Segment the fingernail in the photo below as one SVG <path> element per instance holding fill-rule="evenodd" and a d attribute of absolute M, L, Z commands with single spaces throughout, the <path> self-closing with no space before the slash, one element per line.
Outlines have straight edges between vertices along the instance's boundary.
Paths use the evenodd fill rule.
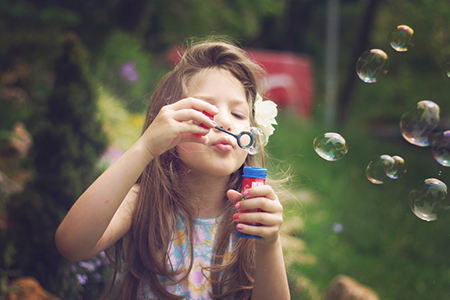
<path fill-rule="evenodd" d="M 216 126 L 218 124 L 214 121 L 212 121 L 213 125 Z"/>
<path fill-rule="evenodd" d="M 215 106 L 213 104 L 213 109 L 215 112 L 219 112 L 219 109 Z"/>
<path fill-rule="evenodd" d="M 240 202 L 238 202 L 235 204 L 235 208 L 238 210 L 239 210 L 241 206 Z"/>
<path fill-rule="evenodd" d="M 250 192 L 247 190 L 246 189 L 243 193 L 244 196 L 248 196 Z"/>
<path fill-rule="evenodd" d="M 240 230 L 241 230 L 245 227 L 243 225 L 239 224 L 238 226 L 237 224 L 237 229 Z"/>
<path fill-rule="evenodd" d="M 239 218 L 239 213 L 238 215 L 237 213 L 233 215 L 233 219 L 236 220 Z"/>

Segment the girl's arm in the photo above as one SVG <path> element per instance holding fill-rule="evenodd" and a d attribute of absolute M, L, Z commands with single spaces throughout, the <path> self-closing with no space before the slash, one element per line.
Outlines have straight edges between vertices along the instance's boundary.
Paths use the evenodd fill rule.
<path fill-rule="evenodd" d="M 237 223 L 237 230 L 247 234 L 259 236 L 263 238 L 256 240 L 256 267 L 252 295 L 252 299 L 269 299 L 286 300 L 290 299 L 290 295 L 281 243 L 279 236 L 280 227 L 283 221 L 283 209 L 273 189 L 267 185 L 255 187 L 244 192 L 245 201 L 240 201 L 242 195 L 235 190 L 229 190 L 227 194 L 229 199 L 235 204 L 238 211 L 234 218 Z M 255 212 L 247 213 L 242 211 L 255 209 L 261 209 L 261 212 Z M 260 223 L 260 226 L 254 226 L 243 223 Z"/>
<path fill-rule="evenodd" d="M 291 299 L 289 289 L 281 243 L 279 238 L 275 243 L 268 245 L 257 243 L 256 248 L 256 266 L 253 290 L 251 299 L 275 299 L 279 300 L 286 299 L 286 300 Z"/>
<path fill-rule="evenodd" d="M 137 142 L 110 167 L 82 194 L 69 211 L 57 230 L 55 237 L 56 244 L 62 255 L 71 260 L 82 260 L 94 256 L 112 245 L 128 231 L 131 224 L 131 219 L 138 193 L 138 187 L 132 188 L 145 168 L 153 159 L 182 142 L 194 142 L 205 143 L 208 137 L 194 134 L 205 134 L 216 125 L 201 111 L 206 111 L 212 115 L 218 114 L 217 108 L 202 100 L 191 98 L 187 98 L 170 105 L 164 106 L 151 124 Z M 197 125 L 201 123 L 208 127 L 207 129 Z"/>
<path fill-rule="evenodd" d="M 109 168 L 82 194 L 69 211 L 57 230 L 55 237 L 56 246 L 62 255 L 71 260 L 84 260 L 101 252 L 113 244 L 128 231 L 131 223 L 131 216 L 137 196 L 137 189 L 131 189 L 137 179 L 150 159 L 145 157 L 145 150 L 138 141 Z"/>

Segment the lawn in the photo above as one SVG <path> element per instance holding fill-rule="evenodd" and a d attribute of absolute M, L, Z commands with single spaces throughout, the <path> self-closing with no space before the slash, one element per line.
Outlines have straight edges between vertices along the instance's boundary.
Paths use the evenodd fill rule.
<path fill-rule="evenodd" d="M 382 139 L 372 130 L 370 122 L 360 122 L 358 126 L 348 125 L 340 133 L 346 138 L 349 149 L 348 154 L 340 160 L 333 162 L 325 161 L 314 152 L 313 143 L 315 136 L 326 132 L 320 122 L 301 120 L 297 117 L 282 111 L 277 119 L 279 124 L 268 146 L 270 153 L 275 157 L 276 165 L 282 168 L 291 168 L 292 177 L 290 189 L 296 194 L 304 195 L 297 201 L 285 203 L 285 222 L 290 226 L 291 219 L 301 217 L 301 225 L 294 230 L 288 229 L 289 233 L 305 243 L 297 250 L 299 257 L 309 258 L 290 263 L 288 271 L 293 282 L 292 287 L 293 299 L 321 299 L 333 278 L 340 274 L 347 275 L 370 287 L 384 300 L 397 300 L 450 299 L 450 264 L 446 255 L 450 249 L 449 216 L 430 222 L 426 222 L 416 217 L 409 208 L 408 199 L 409 192 L 418 181 L 431 177 L 450 183 L 446 169 L 434 161 L 429 148 L 419 148 L 408 143 L 400 135 Z M 365 174 L 368 163 L 374 158 L 382 154 L 399 155 L 405 159 L 408 170 L 404 176 L 396 180 L 388 180 L 384 185 L 375 185 L 368 181 Z"/>

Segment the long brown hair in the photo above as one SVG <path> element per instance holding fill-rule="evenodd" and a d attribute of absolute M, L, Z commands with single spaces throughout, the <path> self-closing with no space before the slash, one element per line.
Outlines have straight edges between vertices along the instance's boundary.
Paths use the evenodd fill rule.
<path fill-rule="evenodd" d="M 134 299 L 138 297 L 141 280 L 145 282 L 157 298 L 164 299 L 181 299 L 185 297 L 171 294 L 158 279 L 158 275 L 172 280 L 174 284 L 186 279 L 192 268 L 192 256 L 190 268 L 181 279 L 176 280 L 175 276 L 182 272 L 170 268 L 169 247 L 179 219 L 184 219 L 192 255 L 194 222 L 196 218 L 196 207 L 186 199 L 190 192 L 182 183 L 184 171 L 175 147 L 152 160 L 138 179 L 140 190 L 129 233 L 118 242 L 116 249 L 116 263 L 118 254 L 123 255 L 126 263 L 126 270 L 122 277 L 117 299 Z M 262 68 L 251 60 L 243 50 L 228 42 L 218 41 L 208 41 L 189 46 L 184 52 L 178 65 L 162 79 L 152 95 L 144 127 L 145 131 L 163 106 L 177 101 L 185 97 L 187 83 L 194 75 L 205 69 L 218 68 L 229 71 L 243 84 L 251 112 L 257 94 L 262 92 L 260 82 L 263 72 Z M 232 217 L 235 211 L 234 206 L 227 198 L 224 190 L 223 198 L 225 209 L 220 221 L 212 263 L 209 268 L 212 287 L 212 298 L 220 299 L 226 297 L 237 299 L 250 299 L 253 282 L 255 247 L 252 239 L 238 239 L 234 245 L 230 258 L 225 260 L 224 257 L 227 252 L 235 227 Z M 242 168 L 230 175 L 229 188 L 240 190 L 242 184 Z M 244 165 L 258 166 L 257 157 L 248 155 Z M 254 126 L 254 117 L 252 112 L 249 121 Z M 118 249 L 124 245 L 124 250 Z"/>

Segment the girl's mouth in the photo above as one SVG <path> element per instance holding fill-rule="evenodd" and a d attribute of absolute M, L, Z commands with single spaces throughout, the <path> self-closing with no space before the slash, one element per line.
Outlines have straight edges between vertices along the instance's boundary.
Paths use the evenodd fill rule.
<path fill-rule="evenodd" d="M 229 139 L 226 137 L 222 137 L 211 145 L 220 151 L 224 152 L 228 152 L 232 150 L 233 148 L 233 146 Z"/>

